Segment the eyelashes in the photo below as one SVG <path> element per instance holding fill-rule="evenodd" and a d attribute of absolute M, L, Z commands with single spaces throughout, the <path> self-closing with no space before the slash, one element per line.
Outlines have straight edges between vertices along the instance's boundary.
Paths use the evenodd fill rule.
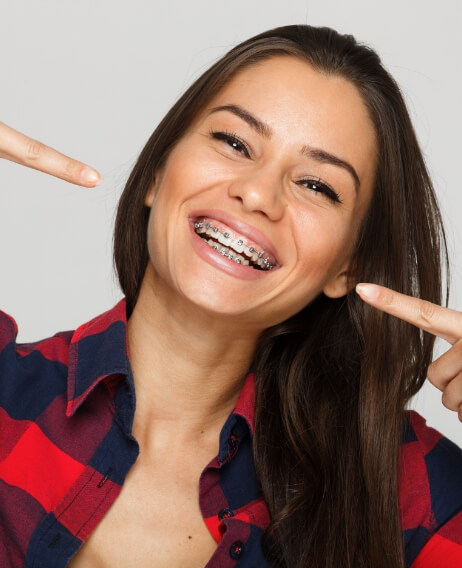
<path fill-rule="evenodd" d="M 319 178 L 304 178 L 296 182 L 296 183 L 305 187 L 309 190 L 316 193 L 321 193 L 333 202 L 336 203 L 342 203 L 342 201 L 339 194 L 335 191 L 328 185 Z"/>
<path fill-rule="evenodd" d="M 223 131 L 215 131 L 211 130 L 210 134 L 214 139 L 222 141 L 226 143 L 234 150 L 241 153 L 249 158 L 251 154 L 248 145 L 239 138 L 236 134 Z"/>
<path fill-rule="evenodd" d="M 342 201 L 339 194 L 326 183 L 322 181 L 319 177 L 315 178 L 311 177 L 308 177 L 297 180 L 295 183 L 300 186 L 304 187 L 311 193 L 324 196 L 332 202 L 335 203 L 341 204 Z M 247 158 L 251 158 L 251 151 L 248 145 L 242 140 L 234 132 L 210 130 L 210 136 L 214 139 L 223 142 L 229 146 L 233 151 L 241 154 Z"/>

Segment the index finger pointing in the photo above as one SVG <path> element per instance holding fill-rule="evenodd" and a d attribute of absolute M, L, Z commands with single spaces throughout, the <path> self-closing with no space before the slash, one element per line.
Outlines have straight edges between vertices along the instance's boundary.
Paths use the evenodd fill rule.
<path fill-rule="evenodd" d="M 97 185 L 101 179 L 100 174 L 88 166 L 69 157 L 37 141 L 30 138 L 8 126 L 0 122 L 0 157 L 49 174 L 75 184 L 90 187 Z"/>
<path fill-rule="evenodd" d="M 362 299 L 374 307 L 414 325 L 443 339 L 452 344 L 462 337 L 462 314 L 454 310 L 442 307 L 427 301 L 405 295 L 379 285 L 362 283 L 357 285 L 356 290 Z"/>

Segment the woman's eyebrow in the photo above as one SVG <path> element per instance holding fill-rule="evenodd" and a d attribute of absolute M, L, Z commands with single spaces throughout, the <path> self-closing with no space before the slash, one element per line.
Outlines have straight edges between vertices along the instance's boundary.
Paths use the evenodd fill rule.
<path fill-rule="evenodd" d="M 353 179 L 356 192 L 360 186 L 360 179 L 354 167 L 348 162 L 336 156 L 321 149 L 313 148 L 305 144 L 300 153 L 321 163 L 325 163 L 340 167 L 347 171 Z M 227 111 L 232 113 L 245 121 L 248 125 L 265 138 L 270 138 L 273 134 L 268 124 L 262 121 L 240 106 L 233 104 L 228 104 L 214 107 L 210 110 L 209 115 L 221 111 Z"/>
<path fill-rule="evenodd" d="M 246 122 L 251 127 L 255 130 L 261 135 L 266 138 L 270 138 L 272 134 L 271 130 L 268 124 L 258 119 L 253 115 L 238 105 L 233 104 L 224 105 L 215 107 L 210 110 L 209 114 L 222 111 L 226 111 L 230 112 L 234 114 Z"/>
<path fill-rule="evenodd" d="M 347 171 L 351 175 L 353 179 L 356 192 L 357 192 L 360 186 L 360 180 L 358 175 L 356 171 L 352 165 L 348 162 L 340 158 L 321 149 L 313 148 L 305 145 L 302 149 L 301 153 L 321 163 L 325 163 L 340 167 Z"/>

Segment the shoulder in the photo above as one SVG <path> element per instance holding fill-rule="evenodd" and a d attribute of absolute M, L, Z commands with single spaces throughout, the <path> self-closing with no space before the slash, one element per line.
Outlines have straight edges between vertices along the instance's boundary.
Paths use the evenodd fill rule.
<path fill-rule="evenodd" d="M 18 327 L 14 319 L 5 313 L 0 311 L 0 406 L 9 416 L 19 419 L 35 419 L 37 413 L 57 395 L 63 393 L 67 387 L 67 368 L 69 348 L 73 332 L 61 332 L 51 337 L 32 343 L 17 343 Z"/>
<path fill-rule="evenodd" d="M 64 354 L 67 353 L 74 331 L 66 331 L 57 333 L 51 337 L 34 342 L 28 343 L 17 343 L 18 326 L 13 317 L 0 310 L 0 355 L 5 356 L 9 351 L 13 351 L 21 357 L 26 356 L 35 352 L 40 352 L 45 357 L 51 360 L 66 362 L 63 358 Z"/>
<path fill-rule="evenodd" d="M 427 566 L 427 564 L 413 564 L 417 557 L 421 558 L 422 549 L 443 538 L 445 547 L 457 547 L 462 561 L 462 450 L 456 445 L 437 431 L 427 425 L 425 419 L 415 412 L 411 411 L 407 413 L 407 425 L 405 439 L 401 452 L 399 487 L 401 514 L 406 552 L 407 566 Z"/>
<path fill-rule="evenodd" d="M 407 416 L 407 425 L 405 439 L 402 449 L 401 464 L 401 481 L 404 486 L 411 480 L 414 487 L 416 482 L 426 485 L 431 493 L 434 506 L 442 506 L 432 511 L 437 520 L 446 514 L 444 508 L 450 499 L 444 499 L 450 492 L 453 502 L 455 497 L 462 506 L 462 449 L 436 430 L 428 426 L 425 419 L 414 411 L 408 411 Z M 446 488 L 444 492 L 438 491 L 442 487 Z"/>
<path fill-rule="evenodd" d="M 4 348 L 4 347 L 16 339 L 18 329 L 15 320 L 10 316 L 4 312 L 0 310 L 0 353 Z"/>
<path fill-rule="evenodd" d="M 17 325 L 13 318 L 0 311 L 0 414 L 2 409 L 11 417 L 17 420 L 34 420 L 58 397 L 68 402 L 66 412 L 73 413 L 105 377 L 123 374 L 129 376 L 128 345 L 126 334 L 126 304 L 123 298 L 112 308 L 78 327 L 75 331 L 60 332 L 48 338 L 32 343 L 17 343 Z"/>

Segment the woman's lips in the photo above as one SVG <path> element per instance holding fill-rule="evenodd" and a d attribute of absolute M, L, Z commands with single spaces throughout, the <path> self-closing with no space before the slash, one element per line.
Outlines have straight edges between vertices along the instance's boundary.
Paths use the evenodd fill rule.
<path fill-rule="evenodd" d="M 249 265 L 254 269 L 267 270 L 271 270 L 275 265 L 275 259 L 271 254 L 263 250 L 261 246 L 253 241 L 250 241 L 243 236 L 235 235 L 229 227 L 210 218 L 206 217 L 200 217 L 194 223 L 195 232 L 205 240 L 208 244 L 222 255 L 240 264 Z"/>
<path fill-rule="evenodd" d="M 208 210 L 199 212 L 190 216 L 190 220 L 193 224 L 198 225 L 195 230 L 204 238 L 209 237 L 240 255 L 244 254 L 246 258 L 250 259 L 253 264 L 258 264 L 260 268 L 266 269 L 279 267 L 275 248 L 269 239 L 257 229 L 231 216 L 225 212 L 221 211 Z"/>
<path fill-rule="evenodd" d="M 200 257 L 207 262 L 229 274 L 240 279 L 247 280 L 257 280 L 271 274 L 272 268 L 279 268 L 279 265 L 269 266 L 263 263 L 263 257 L 258 258 L 259 265 L 256 269 L 249 264 L 256 265 L 243 254 L 241 256 L 246 259 L 245 263 L 241 261 L 237 262 L 236 259 L 238 255 L 233 250 L 232 255 L 236 254 L 236 258 L 229 258 L 223 250 L 228 249 L 219 244 L 215 249 L 205 240 L 201 236 L 196 233 L 195 224 L 198 218 L 205 217 L 202 215 L 188 219 L 192 236 L 192 244 L 193 248 Z"/>

